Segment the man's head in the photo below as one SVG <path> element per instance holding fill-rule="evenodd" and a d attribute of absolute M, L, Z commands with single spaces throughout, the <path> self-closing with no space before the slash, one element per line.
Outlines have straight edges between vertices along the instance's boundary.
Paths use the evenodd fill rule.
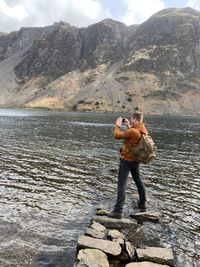
<path fill-rule="evenodd" d="M 143 121 L 143 113 L 138 111 L 136 112 L 134 112 L 131 118 L 131 124 L 140 123 Z"/>

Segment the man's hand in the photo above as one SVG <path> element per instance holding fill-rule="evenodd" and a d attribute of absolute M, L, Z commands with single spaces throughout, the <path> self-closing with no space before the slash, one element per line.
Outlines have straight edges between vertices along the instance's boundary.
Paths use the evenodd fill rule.
<path fill-rule="evenodd" d="M 126 118 L 125 119 L 125 125 L 128 127 L 126 128 L 131 128 L 129 120 Z"/>
<path fill-rule="evenodd" d="M 115 125 L 119 127 L 121 127 L 122 122 L 122 118 L 120 117 L 116 120 L 116 124 Z"/>

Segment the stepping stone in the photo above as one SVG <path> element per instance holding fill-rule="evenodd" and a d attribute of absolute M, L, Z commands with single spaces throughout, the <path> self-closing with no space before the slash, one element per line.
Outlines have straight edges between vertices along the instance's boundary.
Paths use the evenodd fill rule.
<path fill-rule="evenodd" d="M 116 242 L 122 245 L 124 245 L 125 238 L 124 234 L 119 231 L 115 229 L 111 229 L 113 230 L 109 230 L 107 235 L 109 239 L 110 239 L 114 242 Z"/>
<path fill-rule="evenodd" d="M 124 239 L 120 237 L 116 239 L 111 240 L 114 242 L 116 242 L 120 244 L 120 245 L 124 245 Z"/>
<path fill-rule="evenodd" d="M 173 253 L 171 248 L 150 247 L 149 247 L 148 247 L 144 249 L 136 249 L 136 252 L 139 260 L 142 261 L 147 261 L 154 262 L 160 264 L 173 265 L 174 260 Z"/>
<path fill-rule="evenodd" d="M 108 237 L 112 238 L 111 239 L 111 240 L 120 238 L 125 239 L 125 238 L 124 234 L 119 231 L 115 229 L 111 229 L 113 230 L 109 230 L 108 233 Z"/>
<path fill-rule="evenodd" d="M 121 247 L 118 243 L 107 240 L 99 239 L 86 236 L 80 236 L 78 239 L 78 241 L 77 246 L 80 248 L 93 248 L 98 249 L 102 251 L 111 255 L 116 256 L 120 255 L 121 251 Z"/>
<path fill-rule="evenodd" d="M 100 209 L 96 211 L 96 215 L 103 216 L 108 215 L 110 212 L 106 210 L 102 209 Z"/>
<path fill-rule="evenodd" d="M 86 234 L 88 236 L 95 237 L 93 238 L 98 238 L 102 239 L 105 238 L 105 237 L 107 230 L 104 226 L 99 223 L 98 223 L 94 221 L 86 231 L 85 235 Z"/>
<path fill-rule="evenodd" d="M 95 249 L 83 249 L 81 250 L 80 250 L 77 257 L 78 261 L 78 263 L 76 263 L 74 267 L 81 267 L 85 266 L 90 267 L 109 267 L 109 263 L 106 254 L 99 250 Z"/>
<path fill-rule="evenodd" d="M 90 228 L 88 228 L 85 233 L 86 236 L 94 237 L 95 238 L 104 239 L 106 234 L 105 232 L 98 232 L 97 230 Z"/>
<path fill-rule="evenodd" d="M 106 228 L 111 229 L 118 229 L 134 227 L 135 229 L 137 226 L 137 221 L 134 221 L 130 219 L 125 218 L 119 219 L 110 218 L 106 216 L 94 216 L 92 219 L 92 221 L 94 221 L 98 222 L 106 227 Z"/>
<path fill-rule="evenodd" d="M 96 215 L 102 216 L 106 215 L 105 216 L 109 214 L 110 212 L 106 210 L 97 210 L 96 213 Z"/>
<path fill-rule="evenodd" d="M 159 222 L 161 215 L 159 212 L 147 211 L 143 212 L 141 212 L 133 214 L 130 215 L 130 218 L 132 218 L 142 221 L 148 221 L 155 222 Z"/>
<path fill-rule="evenodd" d="M 135 263 L 130 263 L 125 265 L 125 267 L 169 267 L 169 265 L 163 265 L 155 263 L 149 262 L 133 262 Z"/>
<path fill-rule="evenodd" d="M 101 224 L 97 222 L 93 221 L 94 222 L 90 225 L 90 229 L 91 228 L 99 232 L 103 232 L 106 233 L 107 231 L 106 227 Z"/>

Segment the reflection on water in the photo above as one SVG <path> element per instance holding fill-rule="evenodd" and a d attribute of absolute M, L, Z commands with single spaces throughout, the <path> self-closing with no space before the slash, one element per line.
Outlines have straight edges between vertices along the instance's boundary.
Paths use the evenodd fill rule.
<path fill-rule="evenodd" d="M 0 195 L 1 204 L 0 231 L 1 235 L 0 248 L 0 267 L 11 266 L 44 266 L 69 267 L 73 266 L 73 260 L 78 236 L 84 232 L 96 207 L 102 204 L 111 209 L 116 192 L 116 172 L 110 171 L 118 168 L 118 149 L 121 142 L 113 140 L 113 123 L 118 115 L 112 114 L 91 114 L 71 113 L 29 110 L 0 110 Z M 158 148 L 158 158 L 152 166 L 142 166 L 141 170 L 144 178 L 148 179 L 148 193 L 152 198 L 154 208 L 163 214 L 163 220 L 177 256 L 176 266 L 197 266 L 200 259 L 199 237 L 200 237 L 199 217 L 200 210 L 199 206 L 200 140 L 199 134 L 200 128 L 200 118 L 189 118 L 155 117 L 146 117 L 148 128 L 156 141 Z M 125 215 L 130 212 L 131 204 L 127 201 L 125 208 Z M 131 182 L 127 193 L 129 197 L 134 186 Z"/>

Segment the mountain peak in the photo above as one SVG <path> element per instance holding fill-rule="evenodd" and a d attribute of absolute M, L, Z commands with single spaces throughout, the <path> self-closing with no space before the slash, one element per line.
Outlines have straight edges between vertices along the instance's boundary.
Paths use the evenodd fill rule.
<path fill-rule="evenodd" d="M 189 7 L 181 8 L 172 8 L 174 7 L 170 8 L 164 9 L 158 12 L 151 16 L 151 18 L 157 17 L 168 16 L 200 16 L 200 12 L 196 10 Z"/>

